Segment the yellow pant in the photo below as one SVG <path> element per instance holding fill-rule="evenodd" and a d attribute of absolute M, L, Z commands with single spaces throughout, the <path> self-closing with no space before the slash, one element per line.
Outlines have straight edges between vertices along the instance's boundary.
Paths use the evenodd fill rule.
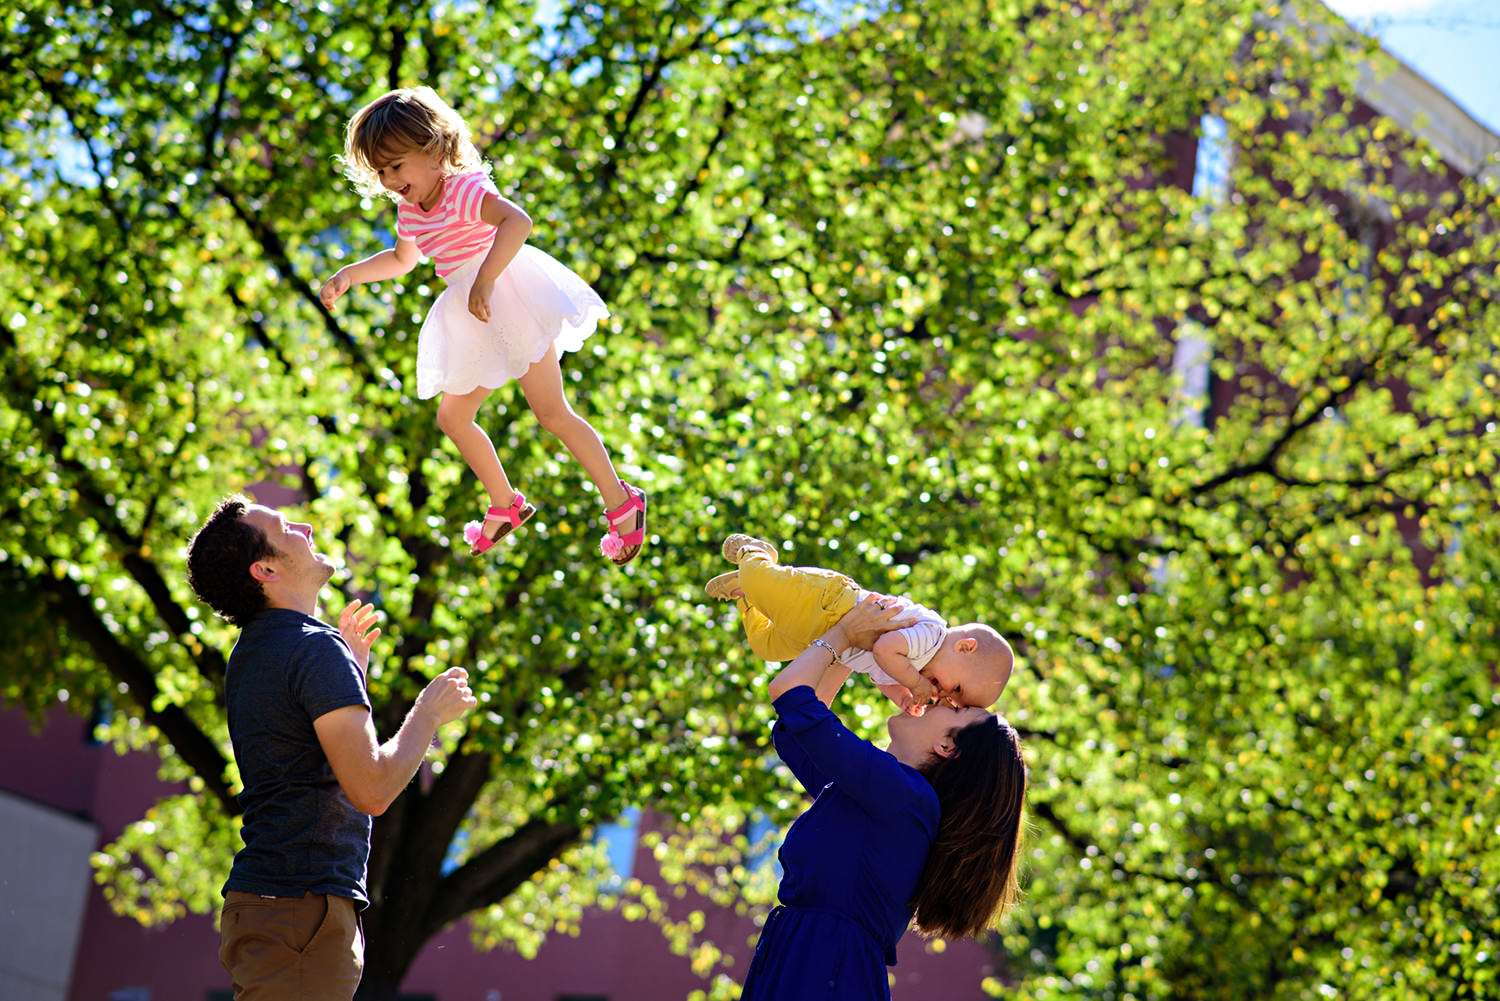
<path fill-rule="evenodd" d="M 831 627 L 857 603 L 858 587 L 853 580 L 840 573 L 818 567 L 790 567 L 777 564 L 774 556 L 757 549 L 747 549 L 739 562 L 739 586 L 745 595 L 737 603 L 752 651 L 763 660 L 780 662 L 792 659 Z"/>

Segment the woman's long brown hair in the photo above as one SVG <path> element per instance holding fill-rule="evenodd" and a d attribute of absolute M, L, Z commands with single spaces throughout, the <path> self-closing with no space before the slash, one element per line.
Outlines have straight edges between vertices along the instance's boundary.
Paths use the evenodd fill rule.
<path fill-rule="evenodd" d="M 957 754 L 949 758 L 935 756 L 921 770 L 938 795 L 942 811 L 937 834 L 912 903 L 917 930 L 927 936 L 975 937 L 998 922 L 1019 897 L 1017 876 L 1022 838 L 1022 815 L 1027 783 L 1027 771 L 1018 734 L 1003 717 L 995 716 L 953 732 Z"/>

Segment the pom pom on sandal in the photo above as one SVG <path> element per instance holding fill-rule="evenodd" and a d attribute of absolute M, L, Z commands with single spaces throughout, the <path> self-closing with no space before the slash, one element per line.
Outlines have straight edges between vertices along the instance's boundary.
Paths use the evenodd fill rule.
<path fill-rule="evenodd" d="M 482 537 L 482 524 L 478 521 L 468 521 L 464 527 L 463 532 L 463 537 L 465 542 L 472 546 Z"/>

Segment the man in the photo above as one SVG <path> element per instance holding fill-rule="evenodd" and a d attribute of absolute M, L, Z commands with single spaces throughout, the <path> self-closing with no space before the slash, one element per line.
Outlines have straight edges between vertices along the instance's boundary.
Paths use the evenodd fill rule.
<path fill-rule="evenodd" d="M 363 939 L 357 912 L 367 906 L 366 875 L 372 816 L 382 814 L 415 775 L 437 730 L 476 705 L 464 668 L 450 668 L 424 688 L 397 734 L 383 745 L 376 738 L 364 677 L 375 615 L 355 602 L 342 612 L 338 630 L 314 617 L 321 589 L 335 572 L 331 559 L 315 550 L 312 525 L 293 523 L 273 509 L 234 495 L 222 501 L 188 545 L 188 579 L 199 598 L 242 631 L 226 666 L 228 727 L 243 786 L 242 850 L 237 853 L 224 890 L 220 959 L 232 977 L 236 1001 L 352 998 L 363 969 Z"/>

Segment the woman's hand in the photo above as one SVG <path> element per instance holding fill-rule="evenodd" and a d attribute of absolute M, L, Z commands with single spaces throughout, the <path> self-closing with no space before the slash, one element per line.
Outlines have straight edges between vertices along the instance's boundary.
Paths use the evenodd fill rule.
<path fill-rule="evenodd" d="M 869 594 L 840 619 L 824 638 L 840 652 L 851 646 L 869 650 L 878 638 L 885 633 L 909 624 L 916 618 L 897 600 L 883 595 Z"/>
<path fill-rule="evenodd" d="M 338 625 L 339 630 L 354 655 L 356 661 L 363 672 L 367 668 L 370 650 L 382 631 L 375 625 L 379 614 L 372 605 L 364 604 L 358 599 L 353 599 L 340 613 Z"/>

